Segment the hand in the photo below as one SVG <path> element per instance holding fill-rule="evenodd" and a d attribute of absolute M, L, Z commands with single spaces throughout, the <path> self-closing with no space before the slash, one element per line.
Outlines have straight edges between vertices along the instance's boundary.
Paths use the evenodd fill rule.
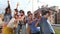
<path fill-rule="evenodd" d="M 19 19 L 19 21 L 22 21 L 22 19 Z"/>
<path fill-rule="evenodd" d="M 8 4 L 9 2 L 9 0 L 8 0 Z"/>
<path fill-rule="evenodd" d="M 22 19 L 25 19 L 27 17 L 23 16 Z"/>
<path fill-rule="evenodd" d="M 25 17 L 26 16 L 21 16 L 23 17 L 19 16 L 19 21 L 23 21 Z"/>
<path fill-rule="evenodd" d="M 8 6 L 10 6 L 10 2 L 9 4 L 10 1 L 8 0 Z"/>
<path fill-rule="evenodd" d="M 17 3 L 17 6 L 19 6 L 19 3 Z"/>
<path fill-rule="evenodd" d="M 19 4 L 18 2 L 16 8 L 17 9 L 19 5 Z"/>
<path fill-rule="evenodd" d="M 14 23 L 15 24 L 18 22 L 15 20 Z"/>

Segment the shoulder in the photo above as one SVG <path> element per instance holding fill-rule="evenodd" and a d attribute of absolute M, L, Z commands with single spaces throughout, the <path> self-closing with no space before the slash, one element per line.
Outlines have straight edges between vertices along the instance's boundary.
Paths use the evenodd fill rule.
<path fill-rule="evenodd" d="M 11 23 L 15 21 L 15 18 L 12 18 L 9 23 Z"/>
<path fill-rule="evenodd" d="M 13 20 L 15 20 L 15 18 L 10 19 Z"/>
<path fill-rule="evenodd" d="M 9 21 L 14 21 L 16 19 L 14 18 L 13 18 Z"/>

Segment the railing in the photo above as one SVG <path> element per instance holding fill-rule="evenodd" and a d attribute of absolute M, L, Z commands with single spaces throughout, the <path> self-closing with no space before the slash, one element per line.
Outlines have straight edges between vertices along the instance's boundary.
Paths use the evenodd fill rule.
<path fill-rule="evenodd" d="M 60 27 L 60 24 L 52 24 L 52 26 Z"/>
<path fill-rule="evenodd" d="M 55 30 L 60 30 L 60 24 L 54 24 L 52 25 L 54 29 Z"/>

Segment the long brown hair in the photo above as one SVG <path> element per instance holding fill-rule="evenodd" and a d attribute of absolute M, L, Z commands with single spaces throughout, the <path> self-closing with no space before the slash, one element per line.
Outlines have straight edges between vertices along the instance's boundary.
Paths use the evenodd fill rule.
<path fill-rule="evenodd" d="M 7 12 L 9 8 L 9 14 L 11 14 L 11 10 L 8 6 L 5 10 L 5 14 L 3 15 L 7 15 Z"/>

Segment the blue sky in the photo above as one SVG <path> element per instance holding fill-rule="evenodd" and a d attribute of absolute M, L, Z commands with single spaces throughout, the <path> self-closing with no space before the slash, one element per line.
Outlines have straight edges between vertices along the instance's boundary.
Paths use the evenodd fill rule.
<path fill-rule="evenodd" d="M 33 11 L 32 11 L 32 0 L 10 0 L 10 5 L 11 5 L 11 8 L 13 13 L 14 12 L 14 10 L 16 7 L 17 2 L 19 2 L 19 7 L 18 7 L 18 10 L 21 10 L 21 9 L 25 11 L 25 13 L 27 13 L 27 11 L 29 11 L 29 10 L 32 11 L 32 12 L 38 9 L 38 6 L 45 5 L 48 4 L 49 6 L 54 6 L 55 5 L 55 6 L 60 6 L 60 0 L 33 0 Z M 7 0 L 4 0 L 2 1 L 2 0 L 0 0 L 0 10 L 1 12 L 0 13 L 4 12 L 5 8 L 7 7 Z M 38 3 L 39 2 L 39 3 Z"/>

